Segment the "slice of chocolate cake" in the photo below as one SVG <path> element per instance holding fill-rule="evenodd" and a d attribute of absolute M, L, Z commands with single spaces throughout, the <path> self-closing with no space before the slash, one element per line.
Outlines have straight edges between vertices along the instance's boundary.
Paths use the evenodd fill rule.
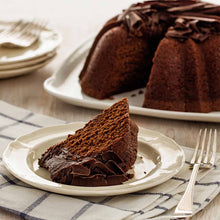
<path fill-rule="evenodd" d="M 78 130 L 73 134 L 68 135 L 67 139 L 62 142 L 51 147 L 43 154 L 39 160 L 39 165 L 42 167 L 47 169 L 51 174 L 51 179 L 56 182 L 72 185 L 87 186 L 96 186 L 115 185 L 120 184 L 133 176 L 126 173 L 132 166 L 136 160 L 137 150 L 137 138 L 138 128 L 136 124 L 129 119 L 129 107 L 127 98 L 123 98 L 123 99 L 111 106 L 86 124 L 83 128 Z"/>

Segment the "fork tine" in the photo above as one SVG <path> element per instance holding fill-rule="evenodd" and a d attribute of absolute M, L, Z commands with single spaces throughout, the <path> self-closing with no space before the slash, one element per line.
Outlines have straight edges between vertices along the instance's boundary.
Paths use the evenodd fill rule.
<path fill-rule="evenodd" d="M 42 28 L 41 26 L 41 22 L 35 22 L 34 21 L 33 26 L 29 31 L 28 33 L 27 31 L 26 40 L 30 41 L 36 39 L 38 36 L 38 32 L 40 32 Z"/>
<path fill-rule="evenodd" d="M 19 31 L 16 27 L 14 30 L 15 31 L 12 31 L 9 35 L 5 36 L 9 38 L 14 38 L 18 39 L 20 35 L 20 33 L 21 35 L 23 31 L 24 31 L 28 24 L 22 22 L 22 24 L 18 27 L 20 28 Z"/>
<path fill-rule="evenodd" d="M 207 145 L 207 148 L 204 160 L 203 159 L 203 163 L 208 163 L 208 161 L 210 153 L 211 140 L 212 136 L 212 129 L 210 129 L 209 133 L 209 137 Z"/>
<path fill-rule="evenodd" d="M 18 32 L 18 34 L 17 38 L 21 38 L 24 34 L 25 36 L 25 33 L 29 31 L 29 30 L 33 28 L 33 23 L 32 22 L 28 22 L 23 29 Z"/>
<path fill-rule="evenodd" d="M 22 22 L 22 20 L 17 21 L 19 22 L 14 23 L 8 28 L 4 30 L 0 33 L 0 36 L 7 34 L 7 33 L 12 31 L 16 29 Z"/>
<path fill-rule="evenodd" d="M 27 26 L 23 31 L 22 36 L 25 36 L 23 37 L 31 35 L 33 30 L 37 29 L 35 28 L 39 26 L 37 19 L 33 19 L 33 21 L 29 22 Z"/>
<path fill-rule="evenodd" d="M 192 158 L 190 163 L 193 165 L 195 163 L 197 154 L 198 152 L 199 147 L 200 143 L 201 136 L 202 130 L 201 128 L 197 137 L 197 141 L 196 146 L 193 157 Z"/>
<path fill-rule="evenodd" d="M 197 160 L 197 163 L 201 163 L 204 150 L 205 146 L 206 135 L 207 133 L 207 127 L 204 131 L 203 137 L 201 150 L 199 156 Z"/>
<path fill-rule="evenodd" d="M 13 38 L 15 38 L 14 41 L 15 44 L 16 42 L 19 46 L 19 44 L 24 44 L 22 45 L 26 44 L 25 37 L 26 36 L 28 32 L 27 32 L 31 27 L 32 29 L 33 24 L 30 22 L 28 22 L 21 30 L 13 35 Z"/>
<path fill-rule="evenodd" d="M 212 155 L 210 160 L 210 164 L 213 165 L 214 165 L 215 161 L 216 154 L 217 140 L 217 131 L 215 128 L 214 134 L 212 148 Z"/>
<path fill-rule="evenodd" d="M 36 37 L 39 37 L 41 32 L 42 32 L 42 30 L 46 27 L 47 23 L 47 21 L 43 20 L 37 24 L 38 29 L 37 27 L 35 32 L 36 33 L 34 33 Z"/>
<path fill-rule="evenodd" d="M 12 27 L 9 29 L 4 31 L 0 34 L 0 38 L 3 39 L 7 37 L 9 37 L 18 31 L 18 28 L 22 27 L 24 23 L 22 22 L 24 21 L 20 20 L 14 24 L 13 27 Z"/>
<path fill-rule="evenodd" d="M 33 28 L 28 32 L 26 34 L 23 38 L 25 40 L 27 45 L 33 44 L 39 37 L 42 31 L 45 27 L 47 23 L 47 22 L 43 20 L 41 21 L 35 22 Z"/>

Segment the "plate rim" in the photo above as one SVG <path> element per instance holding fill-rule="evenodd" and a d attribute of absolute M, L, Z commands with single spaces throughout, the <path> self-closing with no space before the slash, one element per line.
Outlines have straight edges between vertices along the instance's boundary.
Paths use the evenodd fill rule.
<path fill-rule="evenodd" d="M 164 138 L 170 142 L 172 142 L 181 154 L 182 158 L 181 165 L 174 169 L 170 173 L 165 175 L 163 178 L 159 178 L 158 180 L 146 187 L 147 183 L 139 184 L 135 186 L 125 185 L 124 184 L 113 186 L 90 187 L 76 186 L 69 185 L 52 182 L 51 180 L 47 180 L 39 176 L 29 168 L 28 169 L 35 175 L 39 178 L 45 180 L 49 182 L 49 184 L 41 184 L 30 180 L 26 179 L 18 174 L 13 170 L 13 165 L 11 169 L 11 167 L 6 154 L 10 151 L 10 147 L 12 143 L 19 142 L 22 144 L 19 140 L 26 137 L 35 135 L 43 130 L 48 130 L 56 128 L 65 128 L 66 126 L 75 127 L 74 130 L 76 130 L 86 124 L 83 122 L 73 122 L 73 123 L 61 125 L 52 126 L 41 128 L 29 133 L 20 136 L 13 141 L 9 143 L 3 153 L 3 158 L 2 160 L 4 165 L 10 173 L 14 175 L 14 176 L 22 181 L 39 189 L 46 190 L 52 192 L 66 195 L 85 196 L 100 196 L 107 195 L 105 196 L 119 195 L 126 194 L 142 190 L 153 187 L 162 183 L 168 180 L 180 171 L 184 165 L 185 161 L 185 154 L 181 146 L 176 143 L 173 139 L 159 132 L 153 130 L 147 129 L 140 127 L 139 128 L 140 133 L 149 132 L 154 134 L 159 137 Z M 25 161 L 27 160 L 28 152 L 25 157 Z M 144 136 L 138 136 L 139 139 Z M 154 149 L 156 148 L 149 145 Z M 57 185 L 57 187 L 53 186 L 54 185 Z"/>
<path fill-rule="evenodd" d="M 56 49 L 39 57 L 32 59 L 19 62 L 17 62 L 9 64 L 0 64 L 0 72 L 2 71 L 6 71 L 16 69 L 22 68 L 26 67 L 31 66 L 44 61 L 52 57 L 57 54 Z"/>
<path fill-rule="evenodd" d="M 155 109 L 139 107 L 130 105 L 129 110 L 130 113 L 133 114 L 145 116 L 149 116 L 159 118 L 182 120 L 197 121 L 212 122 L 219 123 L 220 121 L 220 114 L 219 116 L 211 114 L 214 112 L 208 113 L 202 113 L 186 112 L 172 111 Z M 93 109 L 103 110 L 108 107 L 109 107 L 113 104 L 105 102 L 107 103 L 102 102 L 99 100 L 95 100 L 96 102 L 94 106 L 94 101 L 82 99 L 84 100 L 82 100 L 72 97 L 67 96 L 60 92 L 54 87 L 53 88 L 52 83 L 55 77 L 51 76 L 44 81 L 44 88 L 49 94 L 58 98 L 63 101 L 74 105 L 88 108 Z M 115 101 L 117 101 L 116 98 Z"/>
<path fill-rule="evenodd" d="M 71 74 L 74 68 L 70 72 L 66 73 L 65 70 L 65 65 L 70 63 L 70 61 L 75 59 L 74 56 L 78 57 L 77 52 L 82 49 L 84 52 L 89 50 L 89 48 L 85 49 L 86 44 L 91 43 L 94 38 L 94 33 L 85 40 L 78 44 L 79 46 L 74 49 L 72 53 L 65 59 L 58 70 L 50 77 L 45 80 L 43 85 L 45 90 L 51 95 L 56 97 L 67 103 L 87 108 L 103 110 L 113 104 L 111 103 L 103 102 L 100 100 L 90 97 L 89 96 L 90 100 L 86 99 L 81 99 L 69 96 L 61 91 L 53 85 L 56 79 L 60 75 L 64 75 Z M 148 116 L 159 118 L 172 119 L 180 120 L 197 121 L 213 122 L 217 123 L 220 122 L 220 112 L 201 113 L 193 112 L 186 112 L 174 111 L 162 110 L 150 108 L 146 108 L 135 106 L 130 105 L 130 113 L 139 115 Z M 105 101 L 109 101 L 106 98 Z"/>
<path fill-rule="evenodd" d="M 10 78 L 13 77 L 17 76 L 24 75 L 31 73 L 43 67 L 49 63 L 56 57 L 56 52 L 53 56 L 38 63 L 34 64 L 33 65 L 19 68 L 12 69 L 8 70 L 4 70 L 0 71 L 0 79 Z"/>

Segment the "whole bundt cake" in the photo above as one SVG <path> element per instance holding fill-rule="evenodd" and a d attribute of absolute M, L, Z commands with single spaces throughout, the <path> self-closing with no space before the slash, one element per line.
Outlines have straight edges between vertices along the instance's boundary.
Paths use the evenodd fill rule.
<path fill-rule="evenodd" d="M 195 0 L 158 0 L 134 4 L 119 15 L 114 17 L 106 23 L 95 39 L 88 55 L 84 66 L 80 74 L 81 86 L 83 91 L 88 95 L 99 99 L 103 99 L 122 92 L 128 91 L 146 86 L 145 98 L 143 101 L 143 107 L 167 110 L 194 112 L 207 112 L 220 110 L 220 6 Z"/>
<path fill-rule="evenodd" d="M 39 160 L 39 165 L 49 171 L 51 175 L 51 179 L 56 182 L 72 185 L 87 186 L 95 186 L 114 185 L 122 183 L 133 176 L 130 174 L 126 173 L 132 166 L 136 160 L 137 152 L 137 138 L 138 128 L 136 124 L 129 119 L 129 107 L 127 98 L 124 98 L 116 103 L 88 122 L 83 128 L 76 131 L 75 134 L 68 135 L 66 140 L 51 147 L 43 154 Z"/>

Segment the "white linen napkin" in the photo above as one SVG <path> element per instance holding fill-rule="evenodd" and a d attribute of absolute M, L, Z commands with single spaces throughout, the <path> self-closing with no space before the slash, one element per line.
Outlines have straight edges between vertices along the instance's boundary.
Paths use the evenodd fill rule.
<path fill-rule="evenodd" d="M 186 157 L 186 162 L 182 170 L 172 178 L 164 183 L 150 189 L 145 190 L 125 195 L 105 197 L 80 197 L 66 196 L 48 192 L 41 190 L 35 188 L 22 182 L 13 176 L 7 171 L 2 162 L 2 154 L 8 143 L 19 136 L 45 126 L 51 126 L 65 123 L 66 122 L 46 116 L 35 114 L 27 110 L 22 109 L 0 101 L 0 208 L 7 210 L 28 219 L 69 219 L 73 220 L 94 219 L 125 219 L 129 220 L 134 219 L 170 219 L 174 209 L 181 197 L 181 194 L 186 188 L 191 172 L 188 168 L 188 162 L 191 157 L 193 150 L 187 147 L 183 147 Z M 207 206 L 212 199 L 220 193 L 220 155 L 218 155 L 216 166 L 209 170 L 200 170 L 195 188 L 194 206 L 195 210 L 194 214 Z"/>

